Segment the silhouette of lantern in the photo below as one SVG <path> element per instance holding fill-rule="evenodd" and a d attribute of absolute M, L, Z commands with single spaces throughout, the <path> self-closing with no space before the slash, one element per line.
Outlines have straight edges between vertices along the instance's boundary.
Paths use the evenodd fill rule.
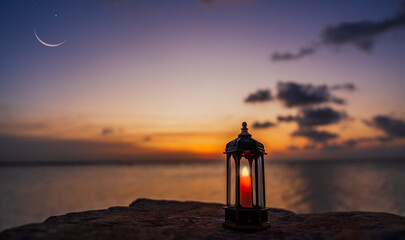
<path fill-rule="evenodd" d="M 225 153 L 227 156 L 227 205 L 225 208 L 225 220 L 222 225 L 228 228 L 243 230 L 260 230 L 270 227 L 268 220 L 268 215 L 265 200 L 265 191 L 264 158 L 265 152 L 263 144 L 253 139 L 249 133 L 246 122 L 243 121 L 241 131 L 237 138 L 227 144 Z"/>

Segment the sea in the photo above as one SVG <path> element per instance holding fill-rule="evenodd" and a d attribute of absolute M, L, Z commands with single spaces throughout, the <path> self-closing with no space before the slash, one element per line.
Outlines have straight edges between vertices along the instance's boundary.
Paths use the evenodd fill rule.
<path fill-rule="evenodd" d="M 124 164 L 56 164 L 0 165 L 0 231 L 25 224 L 42 222 L 50 216 L 60 215 L 70 212 L 108 208 L 112 206 L 127 206 L 136 199 L 141 198 L 225 203 L 226 197 L 225 161 L 188 161 L 184 162 L 170 161 L 150 162 Z M 266 199 L 267 207 L 288 209 L 297 213 L 327 212 L 334 211 L 368 211 L 387 212 L 405 216 L 405 161 L 374 160 L 370 161 L 336 161 L 299 161 L 279 162 L 265 161 Z"/>

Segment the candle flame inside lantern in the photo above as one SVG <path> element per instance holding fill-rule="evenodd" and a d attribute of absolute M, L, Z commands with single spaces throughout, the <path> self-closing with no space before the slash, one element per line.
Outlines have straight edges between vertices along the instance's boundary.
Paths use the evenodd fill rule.
<path fill-rule="evenodd" d="M 247 166 L 245 166 L 242 171 L 242 176 L 249 176 L 249 173 L 246 167 Z"/>

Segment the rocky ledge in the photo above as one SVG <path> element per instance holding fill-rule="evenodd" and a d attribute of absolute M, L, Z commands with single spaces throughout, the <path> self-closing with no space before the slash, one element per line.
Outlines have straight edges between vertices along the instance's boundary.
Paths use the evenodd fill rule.
<path fill-rule="evenodd" d="M 223 205 L 209 203 L 169 201 L 160 200 L 138 199 L 128 207 L 114 207 L 104 210 L 94 210 L 51 217 L 42 223 L 25 225 L 0 232 L 0 239 L 132 239 L 248 239 L 372 239 L 405 239 L 405 217 L 386 213 L 370 212 L 335 212 L 316 214 L 296 214 L 286 210 L 269 208 L 269 219 L 272 225 L 270 229 L 258 232 L 241 232 L 225 229 L 221 226 L 224 215 Z"/>

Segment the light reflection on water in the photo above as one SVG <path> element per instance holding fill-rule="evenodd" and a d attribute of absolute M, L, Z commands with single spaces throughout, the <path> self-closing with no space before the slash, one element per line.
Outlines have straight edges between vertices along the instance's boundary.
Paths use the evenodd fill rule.
<path fill-rule="evenodd" d="M 225 164 L 221 163 L 165 164 L 149 164 L 126 166 L 75 166 L 53 167 L 0 167 L 0 230 L 11 227 L 32 222 L 41 222 L 49 216 L 63 214 L 67 212 L 107 208 L 111 206 L 127 206 L 134 200 L 141 197 L 156 199 L 188 200 L 225 203 Z M 392 162 L 342 163 L 333 162 L 315 163 L 272 163 L 266 162 L 266 186 L 267 206 L 287 209 L 300 213 L 310 212 L 343 211 L 361 210 L 366 211 L 381 211 L 404 215 L 405 207 L 403 203 L 405 199 L 405 173 L 405 163 Z"/>

